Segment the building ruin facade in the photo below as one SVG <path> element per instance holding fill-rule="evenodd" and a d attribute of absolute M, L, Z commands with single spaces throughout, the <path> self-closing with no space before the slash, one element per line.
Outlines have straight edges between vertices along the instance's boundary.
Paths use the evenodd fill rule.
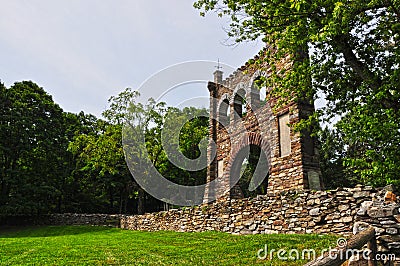
<path fill-rule="evenodd" d="M 314 104 L 307 102 L 291 101 L 281 106 L 276 105 L 278 99 L 268 96 L 272 89 L 265 89 L 265 96 L 255 83 L 261 77 L 268 78 L 271 68 L 266 65 L 258 68 L 248 63 L 223 80 L 223 72 L 218 68 L 214 73 L 214 81 L 207 84 L 210 95 L 209 145 L 208 150 L 207 184 L 214 180 L 217 185 L 207 187 L 204 196 L 204 202 L 209 202 L 224 195 L 223 198 L 242 198 L 249 195 L 244 192 L 245 188 L 239 185 L 243 171 L 243 162 L 251 162 L 255 165 L 252 180 L 247 180 L 248 189 L 256 191 L 255 187 L 262 188 L 262 193 L 299 189 L 308 189 L 320 190 L 322 186 L 320 175 L 318 148 L 315 139 L 311 137 L 309 132 L 296 132 L 290 126 L 314 111 Z M 291 64 L 288 60 L 286 64 Z"/>

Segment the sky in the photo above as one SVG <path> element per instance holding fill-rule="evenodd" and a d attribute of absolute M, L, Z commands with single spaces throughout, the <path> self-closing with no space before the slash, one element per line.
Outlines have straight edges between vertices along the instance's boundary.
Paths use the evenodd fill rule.
<path fill-rule="evenodd" d="M 116 95 L 126 87 L 137 89 L 157 73 L 171 66 L 190 61 L 220 61 L 237 69 L 256 54 L 263 47 L 261 42 L 243 43 L 232 47 L 233 40 L 227 40 L 226 28 L 229 24 L 226 18 L 219 18 L 214 14 L 210 14 L 205 17 L 199 17 L 199 11 L 192 7 L 194 1 L 182 0 L 101 0 L 65 0 L 61 1 L 47 0 L 1 0 L 0 19 L 0 80 L 8 87 L 17 81 L 32 80 L 45 89 L 65 111 L 77 113 L 82 110 L 99 116 L 107 106 L 107 100 L 111 95 Z M 207 94 L 206 86 L 199 84 L 191 89 Z M 212 81 L 212 69 L 208 77 Z"/>

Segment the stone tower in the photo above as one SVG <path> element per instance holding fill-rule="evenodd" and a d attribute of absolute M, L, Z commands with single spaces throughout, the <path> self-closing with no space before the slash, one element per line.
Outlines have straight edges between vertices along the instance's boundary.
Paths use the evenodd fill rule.
<path fill-rule="evenodd" d="M 216 195 L 224 195 L 223 199 L 234 198 L 239 198 L 244 196 L 238 184 L 234 185 L 240 179 L 242 161 L 250 159 L 249 155 L 253 150 L 257 150 L 258 162 L 254 175 L 253 185 L 257 186 L 263 183 L 269 192 L 277 192 L 287 190 L 308 188 L 317 190 L 321 189 L 320 173 L 318 152 L 315 141 L 308 132 L 295 132 L 289 125 L 297 122 L 300 118 L 314 111 L 314 104 L 302 102 L 291 102 L 278 108 L 274 108 L 278 99 L 267 100 L 260 96 L 260 89 L 255 85 L 255 81 L 261 77 L 267 78 L 271 69 L 267 66 L 258 69 L 253 65 L 247 63 L 224 80 L 222 71 L 218 69 L 214 72 L 214 81 L 207 84 L 210 95 L 210 113 L 208 158 L 209 164 L 207 171 L 207 182 L 216 181 L 217 186 L 208 186 L 205 192 L 204 203 L 215 199 Z M 267 95 L 272 89 L 266 89 Z"/>

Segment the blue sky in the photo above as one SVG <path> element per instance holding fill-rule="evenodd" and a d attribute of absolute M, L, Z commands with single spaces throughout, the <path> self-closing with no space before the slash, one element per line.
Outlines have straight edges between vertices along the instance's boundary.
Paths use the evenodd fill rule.
<path fill-rule="evenodd" d="M 195 60 L 219 60 L 234 67 L 239 67 L 248 59 L 254 56 L 261 47 L 262 43 L 245 43 L 235 47 L 225 45 L 227 36 L 224 30 L 228 25 L 227 21 L 212 14 L 203 18 L 199 16 L 199 11 L 192 7 L 194 1 L 182 0 L 115 0 L 66 0 L 62 1 L 46 0 L 14 0 L 2 2 L 0 13 L 0 78 L 8 87 L 16 81 L 32 80 L 47 90 L 65 111 L 76 112 L 82 110 L 99 116 L 106 107 L 109 96 L 117 94 L 126 87 L 137 88 L 147 79 L 162 69 L 183 62 Z"/>

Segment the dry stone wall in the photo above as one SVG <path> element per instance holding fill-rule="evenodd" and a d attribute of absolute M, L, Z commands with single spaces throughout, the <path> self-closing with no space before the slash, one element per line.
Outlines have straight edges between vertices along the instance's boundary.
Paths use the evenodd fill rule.
<path fill-rule="evenodd" d="M 364 201 L 362 204 L 355 217 L 355 221 L 353 229 L 353 233 L 356 234 L 372 225 L 375 229 L 378 249 L 379 254 L 380 253 L 400 255 L 400 216 L 399 212 L 400 204 L 397 202 L 395 194 L 390 190 L 393 190 L 389 187 L 377 193 L 372 201 Z"/>
<path fill-rule="evenodd" d="M 272 234 L 276 233 L 297 234 L 313 233 L 342 235 L 347 238 L 364 230 L 370 226 L 375 228 L 379 261 L 385 255 L 391 258 L 385 265 L 400 265 L 400 261 L 394 261 L 393 256 L 400 260 L 400 204 L 390 187 L 380 191 L 368 186 L 357 186 L 353 188 L 341 188 L 329 191 L 296 190 L 271 193 L 251 199 L 232 199 L 228 201 L 223 200 L 190 208 L 179 209 L 162 212 L 131 216 L 123 215 L 95 214 L 55 214 L 41 217 L 35 221 L 28 217 L 14 217 L 10 221 L 0 220 L 5 225 L 15 225 L 15 219 L 19 219 L 19 225 L 92 225 L 118 227 L 131 230 L 152 231 L 166 230 L 182 232 L 197 232 L 214 230 L 235 234 Z M 345 265 L 370 265 L 361 255 L 364 250 L 360 249 L 358 255 L 353 257 Z"/>
<path fill-rule="evenodd" d="M 361 231 L 370 226 L 375 227 L 379 252 L 400 255 L 400 205 L 390 187 L 379 191 L 369 186 L 357 186 L 353 188 L 341 188 L 329 191 L 317 191 L 303 190 L 285 191 L 263 195 L 250 199 L 233 199 L 229 201 L 223 200 L 190 208 L 176 209 L 163 212 L 129 216 L 125 215 L 90 214 L 58 214 L 46 216 L 42 223 L 56 225 L 98 225 L 118 227 L 131 230 L 152 231 L 166 230 L 182 232 L 197 232 L 214 230 L 236 234 L 272 234 L 277 233 L 296 234 L 310 233 L 343 235 L 348 237 Z"/>
<path fill-rule="evenodd" d="M 351 236 L 354 218 L 359 210 L 362 202 L 372 200 L 377 192 L 371 187 L 363 187 L 359 186 L 355 188 L 348 188 L 329 191 L 312 191 L 308 190 L 286 191 L 266 195 L 251 199 L 233 199 L 229 201 L 222 201 L 196 207 L 142 215 L 126 216 L 121 217 L 121 227 L 126 229 L 151 231 L 166 230 L 185 232 L 196 232 L 212 230 L 240 234 L 303 233 L 331 233 Z"/>
<path fill-rule="evenodd" d="M 57 225 L 88 225 L 101 226 L 120 227 L 120 223 L 121 215 L 107 214 L 83 214 L 67 213 L 62 214 L 52 214 L 45 217 L 41 217 L 44 224 Z"/>
<path fill-rule="evenodd" d="M 0 226 L 29 226 L 36 225 L 34 226 L 51 225 L 88 225 L 99 226 L 120 227 L 120 223 L 121 215 L 109 214 L 86 214 L 66 213 L 61 214 L 54 214 L 35 216 L 20 216 L 22 215 L 12 216 L 0 217 Z"/>

